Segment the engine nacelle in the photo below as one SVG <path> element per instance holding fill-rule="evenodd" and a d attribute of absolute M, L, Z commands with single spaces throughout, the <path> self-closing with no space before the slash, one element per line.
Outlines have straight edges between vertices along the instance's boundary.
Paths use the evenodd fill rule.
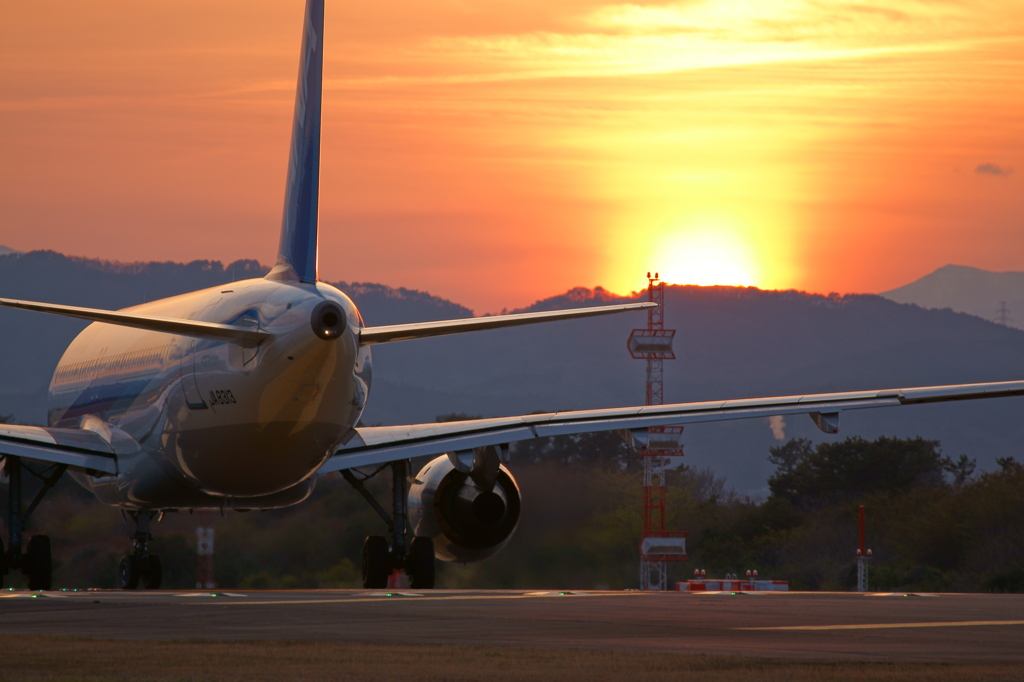
<path fill-rule="evenodd" d="M 415 536 L 433 537 L 435 553 L 438 559 L 463 563 L 481 561 L 492 556 L 505 546 L 518 525 L 521 507 L 521 498 L 518 486 L 508 469 L 500 465 L 493 491 L 485 491 L 478 487 L 468 474 L 457 470 L 447 455 L 432 460 L 417 475 L 409 491 L 408 507 L 410 520 Z"/>

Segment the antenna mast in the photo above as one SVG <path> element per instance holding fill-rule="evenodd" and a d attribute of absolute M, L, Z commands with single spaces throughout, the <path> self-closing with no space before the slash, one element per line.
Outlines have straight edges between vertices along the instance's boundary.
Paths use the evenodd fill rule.
<path fill-rule="evenodd" d="M 1001 301 L 998 309 L 997 310 L 996 322 L 1004 326 L 1008 326 L 1012 319 L 1010 316 L 1006 301 Z"/>

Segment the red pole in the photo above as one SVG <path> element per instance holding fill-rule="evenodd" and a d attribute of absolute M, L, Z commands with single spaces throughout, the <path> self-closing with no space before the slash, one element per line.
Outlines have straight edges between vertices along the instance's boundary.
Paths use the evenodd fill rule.
<path fill-rule="evenodd" d="M 863 556 L 865 552 L 864 528 L 865 520 L 865 513 L 864 506 L 860 504 L 859 511 L 859 541 L 860 555 Z"/>

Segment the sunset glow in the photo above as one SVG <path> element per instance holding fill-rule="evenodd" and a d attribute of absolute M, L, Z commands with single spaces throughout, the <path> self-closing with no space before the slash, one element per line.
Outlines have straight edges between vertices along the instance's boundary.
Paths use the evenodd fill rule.
<path fill-rule="evenodd" d="M 327 1 L 320 265 L 324 279 L 378 282 L 430 291 L 484 312 L 522 306 L 573 287 L 599 285 L 625 294 L 645 285 L 644 272 L 658 270 L 667 281 L 847 292 L 876 292 L 899 286 L 950 262 L 998 270 L 1024 270 L 1024 117 L 1024 4 L 987 0 L 928 2 L 921 0 L 703 0 L 657 3 L 586 0 L 459 3 L 398 0 L 359 4 Z M 174 3 L 56 0 L 46 5 L 0 0 L 0 245 L 122 260 L 273 259 L 280 221 L 303 1 L 184 0 Z"/>

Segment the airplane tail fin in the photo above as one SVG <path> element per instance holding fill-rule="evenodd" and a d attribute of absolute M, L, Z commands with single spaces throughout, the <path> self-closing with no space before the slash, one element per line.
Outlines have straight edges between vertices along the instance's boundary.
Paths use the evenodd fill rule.
<path fill-rule="evenodd" d="M 318 254 L 317 248 L 320 157 L 324 8 L 324 0 L 307 0 L 306 5 L 287 181 L 279 250 L 277 262 L 266 278 L 312 283 L 317 281 Z"/>

